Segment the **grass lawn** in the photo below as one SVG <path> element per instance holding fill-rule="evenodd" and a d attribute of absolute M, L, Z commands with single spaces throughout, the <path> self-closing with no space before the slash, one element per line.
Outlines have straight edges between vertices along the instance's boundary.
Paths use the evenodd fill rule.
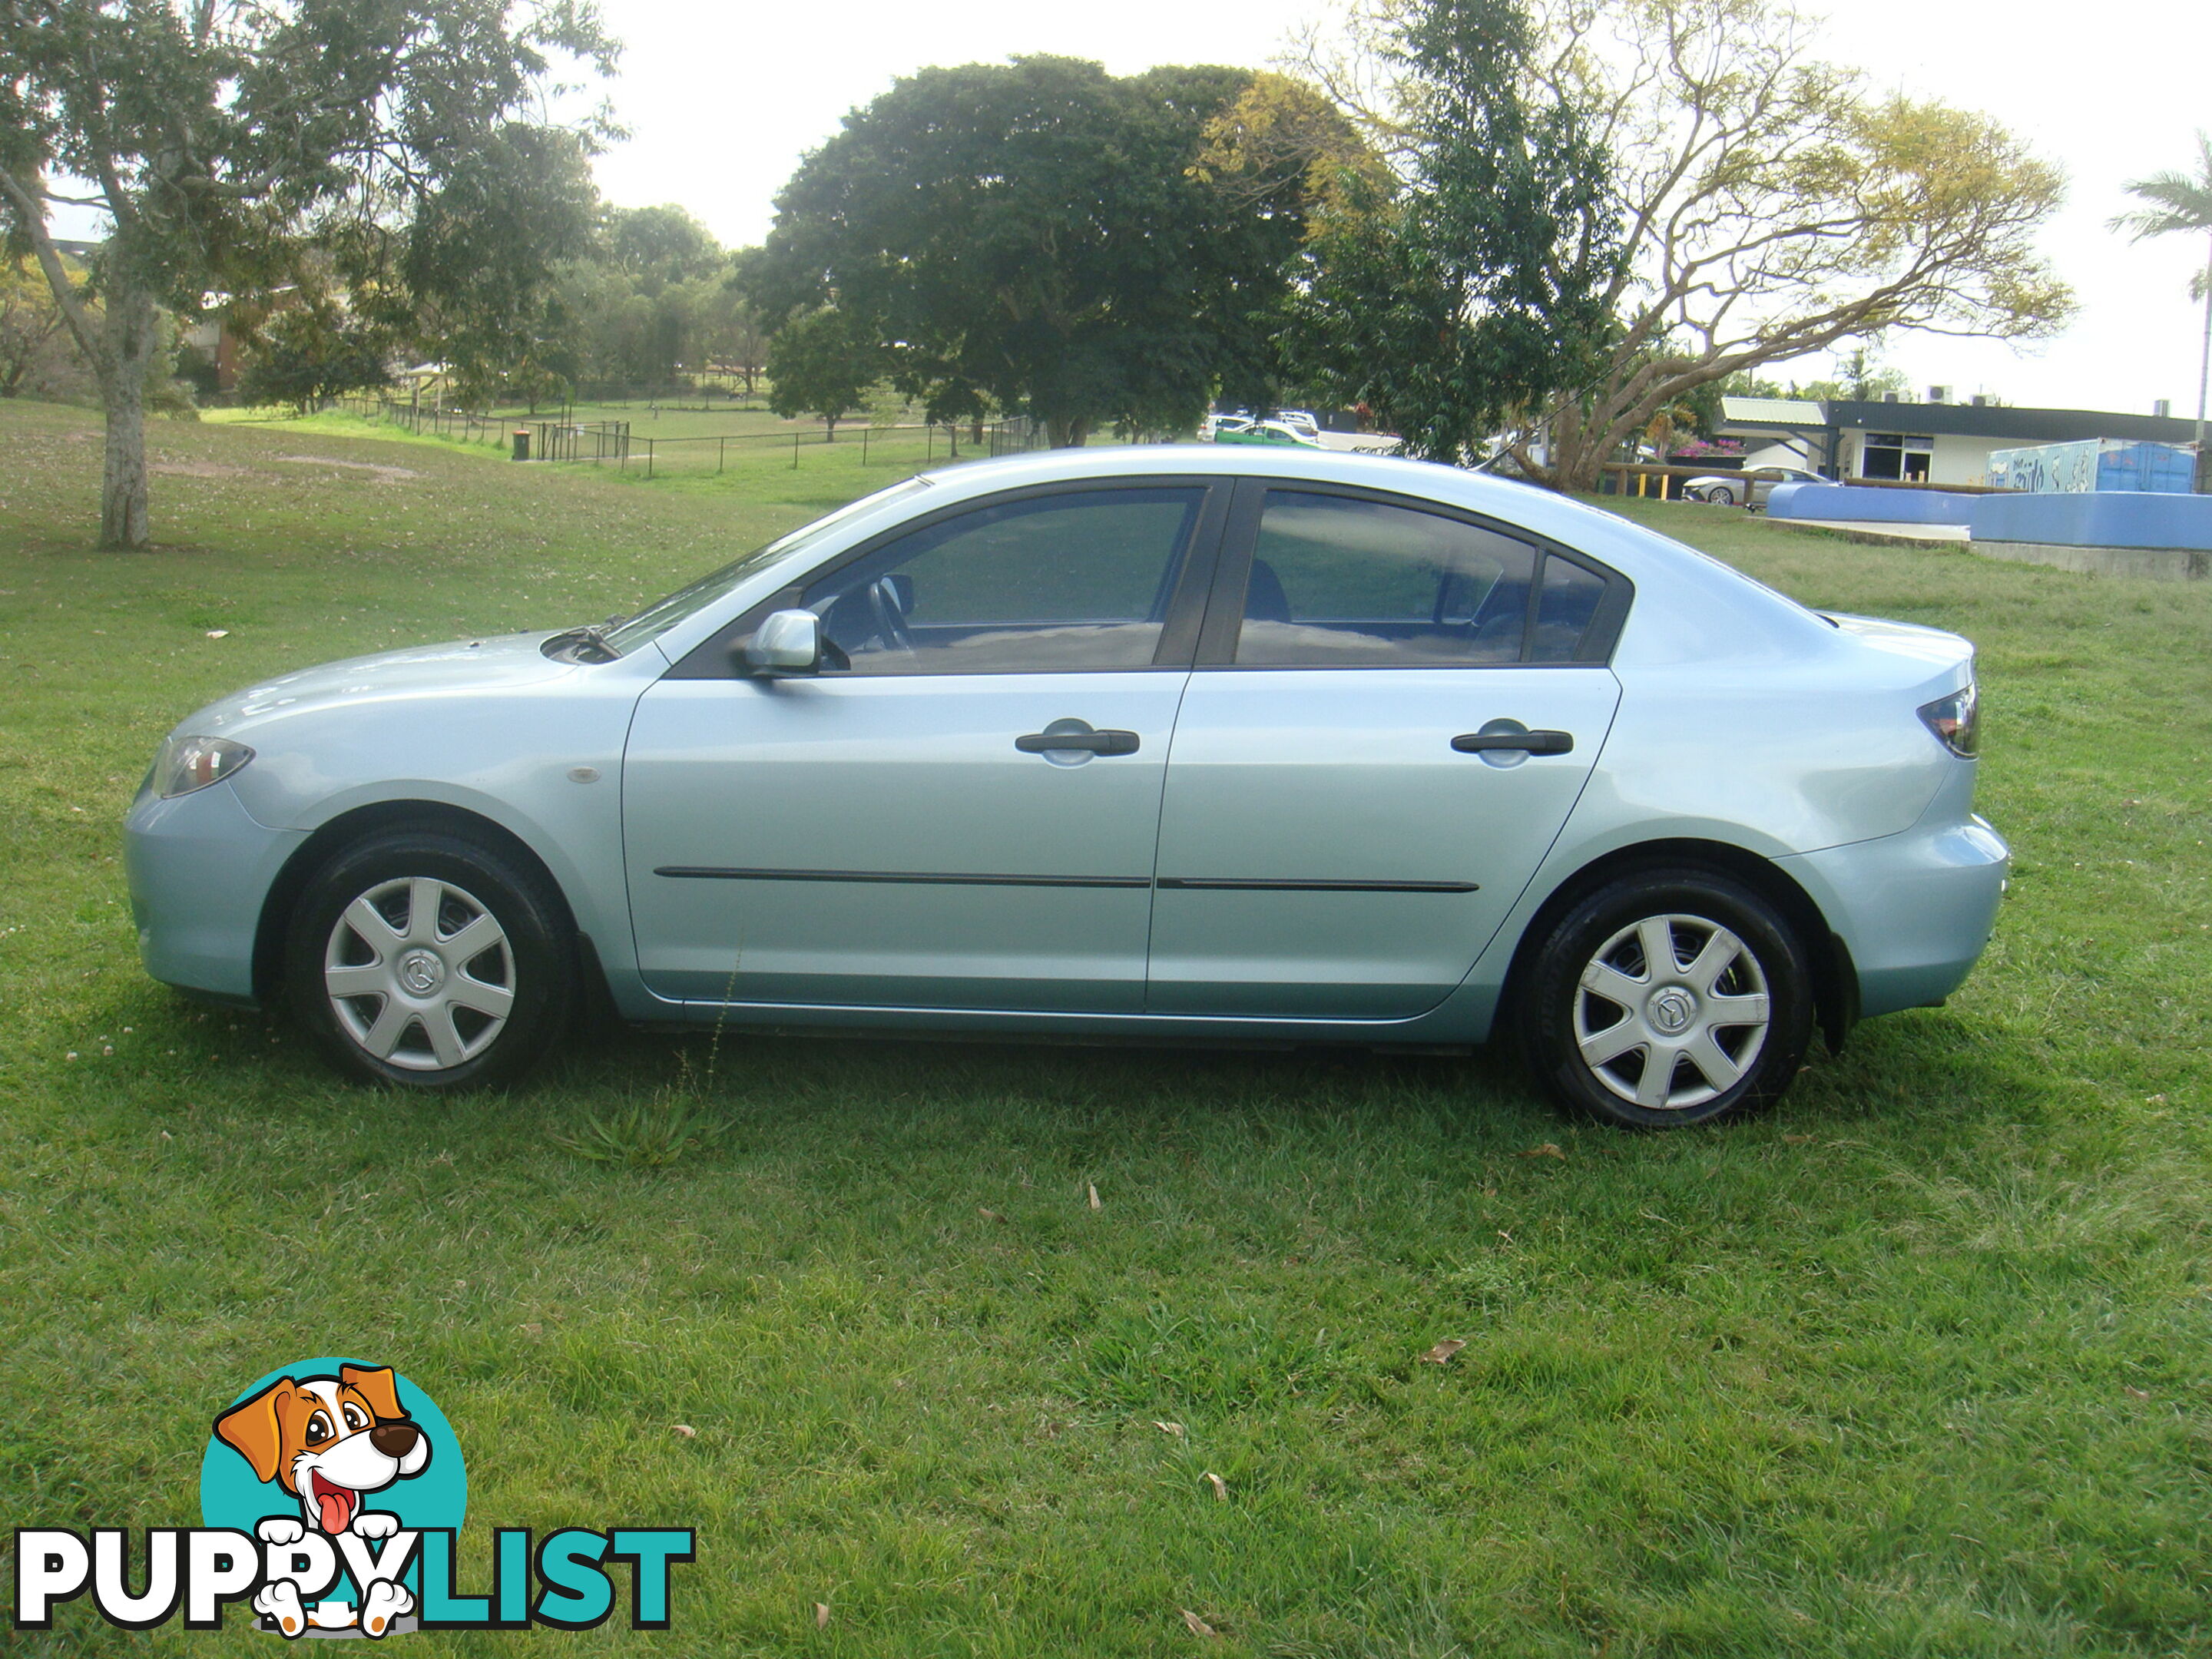
<path fill-rule="evenodd" d="M 1790 533 L 1717 508 L 1620 505 L 1810 602 L 1955 627 L 1980 641 L 1988 722 L 1981 800 L 2021 860 L 1995 945 L 1951 1006 L 1875 1022 L 1811 1068 L 1781 1111 L 1724 1131 L 1634 1138 L 1560 1119 L 1495 1054 L 1467 1060 L 643 1035 L 574 1050 L 516 1095 L 439 1103 L 343 1086 L 284 1024 L 194 1007 L 138 969 L 118 860 L 119 818 L 161 732 L 202 700 L 280 670 L 352 652 L 618 611 L 905 468 L 859 465 L 857 445 L 655 483 L 295 425 L 156 425 L 155 554 L 94 555 L 98 427 L 80 411 L 0 404 L 0 1525 L 192 1526 L 207 1423 L 251 1379 L 297 1358 L 346 1352 L 398 1365 L 454 1420 L 471 1480 L 463 1584 L 482 1588 L 492 1525 L 696 1525 L 700 1559 L 676 1571 L 673 1631 L 445 1637 L 440 1650 L 504 1653 L 617 1644 L 684 1654 L 1472 1656 L 2201 1654 L 2212 1645 L 2211 890 L 2212 584 L 2136 584 Z M 658 1170 L 588 1162 L 558 1144 L 588 1119 L 678 1097 L 729 1121 L 720 1142 Z M 222 1636 L 112 1632 L 79 1602 L 9 1652 L 271 1651 L 235 1608 Z M 1444 1366 L 1417 1358 L 1447 1336 L 1468 1345 Z"/>

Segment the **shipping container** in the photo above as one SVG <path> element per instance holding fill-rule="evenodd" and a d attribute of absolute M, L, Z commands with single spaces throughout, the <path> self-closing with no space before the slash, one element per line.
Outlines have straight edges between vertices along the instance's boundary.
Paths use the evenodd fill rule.
<path fill-rule="evenodd" d="M 2102 439 L 1993 451 L 1988 458 L 1986 480 L 1990 486 L 2041 493 L 2081 493 L 2112 490 L 2188 494 L 2193 488 L 2195 458 L 2187 447 L 2159 443 Z"/>

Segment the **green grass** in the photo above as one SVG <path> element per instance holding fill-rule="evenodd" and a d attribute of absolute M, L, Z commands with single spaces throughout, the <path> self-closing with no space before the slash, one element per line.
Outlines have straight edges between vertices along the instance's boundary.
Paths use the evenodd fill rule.
<path fill-rule="evenodd" d="M 1954 626 L 1979 641 L 1990 712 L 1982 803 L 2019 852 L 2018 879 L 1982 969 L 1948 1007 L 1877 1021 L 1811 1067 L 1781 1111 L 1730 1130 L 1633 1139 L 1559 1119 L 1495 1055 L 1447 1060 L 638 1035 L 574 1050 L 515 1095 L 439 1103 L 343 1086 L 284 1024 L 196 1008 L 144 979 L 134 959 L 116 824 L 160 732 L 196 703 L 270 672 L 357 650 L 619 611 L 901 470 L 859 467 L 854 452 L 655 483 L 278 426 L 157 426 L 157 553 L 92 555 L 97 429 L 76 411 L 0 405 L 0 1485 L 6 1524 L 195 1525 L 197 1467 L 211 1413 L 268 1367 L 332 1351 L 388 1360 L 427 1389 L 457 1425 L 472 1483 L 464 1582 L 482 1582 L 490 1525 L 696 1524 L 670 1633 L 444 1638 L 465 1653 L 612 1645 L 758 1655 L 2186 1655 L 2211 1646 L 2212 1299 L 2211 975 L 2212 593 L 1795 535 L 1709 508 L 1621 505 L 1814 603 Z M 234 1611 L 222 1637 L 112 1632 L 78 1603 L 10 1652 L 271 1651 Z M 1442 1337 L 1468 1345 L 1442 1367 L 1417 1358 Z"/>

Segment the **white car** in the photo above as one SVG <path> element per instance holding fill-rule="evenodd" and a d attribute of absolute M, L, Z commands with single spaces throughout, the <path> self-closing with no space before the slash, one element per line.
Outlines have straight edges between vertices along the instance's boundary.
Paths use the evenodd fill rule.
<path fill-rule="evenodd" d="M 1806 482 L 1827 482 L 1814 471 L 1771 465 L 1738 472 L 1709 475 L 1691 479 L 1681 491 L 1686 499 L 1723 506 L 1744 505 L 1754 510 L 1763 510 L 1773 489 L 1783 483 Z"/>

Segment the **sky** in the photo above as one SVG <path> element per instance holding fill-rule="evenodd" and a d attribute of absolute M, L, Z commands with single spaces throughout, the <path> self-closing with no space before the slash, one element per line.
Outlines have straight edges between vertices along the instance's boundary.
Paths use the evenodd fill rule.
<path fill-rule="evenodd" d="M 1941 384 L 1960 399 L 1987 392 L 2015 404 L 2150 412 L 2154 399 L 2170 398 L 2175 415 L 2195 414 L 2203 311 L 2188 298 L 2189 277 L 2208 258 L 2203 241 L 2172 237 L 2133 246 L 2106 224 L 2133 204 L 2124 182 L 2160 169 L 2193 170 L 2196 130 L 2212 128 L 2212 8 L 2201 0 L 2139 0 L 2110 11 L 2075 0 L 1917 0 L 1917 4 L 1836 6 L 1825 27 L 1821 55 L 1863 71 L 1872 88 L 1936 99 L 1996 117 L 2067 172 L 2069 204 L 2044 231 L 2044 251 L 2076 292 L 2081 310 L 2065 334 L 2029 348 L 1913 334 L 1893 335 L 1883 361 L 1909 374 L 1916 397 Z M 1297 24 L 1336 15 L 1330 0 L 1119 0 L 1107 6 L 997 0 L 830 0 L 823 5 L 702 4 L 696 0 L 600 0 L 605 18 L 626 52 L 609 95 L 630 136 L 597 163 L 602 192 L 620 205 L 681 204 L 732 246 L 759 241 L 773 219 L 773 198 L 805 153 L 834 134 L 842 116 L 917 68 L 1046 52 L 1092 58 L 1120 75 L 1164 63 L 1219 63 L 1258 67 L 1279 56 Z M 1818 379 L 1832 372 L 1825 356 L 1768 372 L 1780 378 Z"/>

